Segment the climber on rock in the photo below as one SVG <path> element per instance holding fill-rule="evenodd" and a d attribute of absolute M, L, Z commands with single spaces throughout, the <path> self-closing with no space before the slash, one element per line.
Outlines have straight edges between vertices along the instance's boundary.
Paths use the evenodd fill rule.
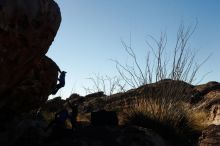
<path fill-rule="evenodd" d="M 55 95 L 59 89 L 65 86 L 65 76 L 67 72 L 63 71 L 61 72 L 60 70 L 59 73 L 60 71 L 60 75 L 58 79 L 59 82 L 56 86 L 52 92 L 52 95 Z"/>

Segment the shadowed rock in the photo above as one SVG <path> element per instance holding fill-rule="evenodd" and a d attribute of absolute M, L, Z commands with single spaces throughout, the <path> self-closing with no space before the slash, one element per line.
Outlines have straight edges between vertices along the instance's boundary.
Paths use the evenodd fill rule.
<path fill-rule="evenodd" d="M 40 104 L 39 100 L 43 102 L 48 94 L 49 96 L 48 91 L 54 83 L 57 77 L 54 79 L 56 73 L 52 71 L 47 70 L 45 67 L 54 68 L 50 65 L 54 63 L 49 59 L 44 56 L 48 50 L 53 41 L 61 22 L 61 16 L 59 8 L 57 4 L 52 0 L 0 0 L 0 71 L 0 109 L 6 106 L 10 103 L 16 103 L 13 107 L 17 107 L 32 106 L 37 100 L 37 104 Z M 35 79 L 34 75 L 37 71 L 41 75 L 37 75 L 40 79 Z M 43 84 L 45 84 L 44 88 L 42 91 Z M 24 104 L 25 99 L 27 101 L 25 105 Z M 45 83 L 51 81 L 53 83 Z M 37 95 L 33 95 L 34 91 Z M 51 76 L 48 74 L 52 73 Z M 38 96 L 39 99 L 35 98 Z M 28 84 L 30 85 L 28 88 Z M 44 81 L 42 80 L 47 79 Z"/>
<path fill-rule="evenodd" d="M 37 63 L 33 69 L 29 71 L 24 80 L 19 83 L 7 96 L 8 102 L 6 102 L 6 105 L 8 109 L 19 111 L 27 111 L 32 109 L 39 108 L 42 104 L 46 102 L 50 93 L 52 89 L 56 86 L 58 73 L 57 70 L 57 66 L 55 62 L 54 62 L 49 58 L 45 56 Z"/>

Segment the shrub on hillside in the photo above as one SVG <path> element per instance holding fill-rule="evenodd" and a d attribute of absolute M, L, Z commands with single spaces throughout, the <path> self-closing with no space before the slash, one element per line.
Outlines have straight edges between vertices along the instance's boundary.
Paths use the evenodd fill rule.
<path fill-rule="evenodd" d="M 127 124 L 140 126 L 151 129 L 159 134 L 171 143 L 175 145 L 194 145 L 197 141 L 202 129 L 205 127 L 205 121 L 206 115 L 205 113 L 192 110 L 189 106 L 183 104 L 183 102 L 166 98 L 144 98 L 136 101 L 132 108 L 127 109 L 124 113 L 124 123 Z"/>

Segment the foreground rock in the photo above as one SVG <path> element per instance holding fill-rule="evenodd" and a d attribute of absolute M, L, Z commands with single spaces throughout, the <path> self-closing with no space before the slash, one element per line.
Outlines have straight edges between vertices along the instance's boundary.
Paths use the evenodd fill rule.
<path fill-rule="evenodd" d="M 62 146 L 66 145 L 85 146 L 167 146 L 164 140 L 157 134 L 151 130 L 145 128 L 128 126 L 116 126 L 118 125 L 111 126 L 107 125 L 87 126 L 81 124 L 78 128 L 74 130 L 68 129 L 64 129 L 56 128 L 55 125 L 46 131 L 44 129 L 48 126 L 44 119 L 40 118 L 41 117 L 34 118 L 31 116 L 26 115 L 22 118 L 18 117 L 14 120 L 9 121 L 4 128 L 7 130 L 1 129 L 0 134 L 0 146 L 16 146 L 20 145 L 29 146 Z"/>
<path fill-rule="evenodd" d="M 41 142 L 47 137 L 48 137 L 48 133 L 46 133 L 45 134 L 44 129 L 47 125 L 46 121 L 37 119 L 32 119 L 34 118 L 26 115 L 23 116 L 14 116 L 13 119 L 6 121 L 8 122 L 4 124 L 4 127 L 0 127 L 0 145 L 3 146 L 14 146 L 19 145 L 20 142 L 24 143 L 24 141 L 32 141 L 36 143 L 34 144 L 38 144 Z"/>
<path fill-rule="evenodd" d="M 137 127 L 107 127 L 109 126 L 103 127 L 95 127 L 89 126 L 91 127 L 86 127 L 72 133 L 70 132 L 72 131 L 67 131 L 63 133 L 64 135 L 59 134 L 49 138 L 50 140 L 43 145 L 49 145 L 58 146 L 66 145 L 87 146 L 166 146 L 166 145 L 163 139 L 152 131 L 151 130 Z"/>
<path fill-rule="evenodd" d="M 10 107 L 16 111 L 20 107 L 24 107 L 29 110 L 32 105 L 35 106 L 35 102 L 40 105 L 40 101 L 44 101 L 49 92 L 46 90 L 49 90 L 56 80 L 53 68 L 51 72 L 46 69 L 51 69 L 51 64 L 54 64 L 48 58 L 44 57 L 53 41 L 61 22 L 61 14 L 58 5 L 52 0 L 30 0 L 32 1 L 24 0 L 0 0 L 0 71 L 0 109 L 4 109 L 13 103 L 17 104 Z M 52 83 L 44 83 L 47 81 L 52 81 Z M 45 89 L 41 90 L 44 85 Z M 48 75 L 52 72 L 52 76 Z M 36 77 L 34 73 L 38 74 Z M 41 99 L 36 99 L 37 97 Z M 34 91 L 39 90 L 41 91 Z"/>

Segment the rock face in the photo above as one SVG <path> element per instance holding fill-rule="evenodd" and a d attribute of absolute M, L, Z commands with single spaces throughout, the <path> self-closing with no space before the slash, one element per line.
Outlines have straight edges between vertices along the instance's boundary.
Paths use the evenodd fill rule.
<path fill-rule="evenodd" d="M 210 117 L 211 123 L 216 125 L 220 125 L 220 104 L 216 105 L 213 105 L 211 109 Z"/>
<path fill-rule="evenodd" d="M 209 82 L 205 84 L 200 85 L 195 87 L 196 90 L 200 92 L 200 93 L 204 95 L 210 92 L 211 91 L 216 90 L 220 90 L 220 83 L 212 81 L 210 82 Z"/>
<path fill-rule="evenodd" d="M 212 125 L 210 125 L 207 129 L 203 131 L 201 138 L 200 136 L 199 146 L 219 146 L 220 144 L 220 126 Z"/>
<path fill-rule="evenodd" d="M 198 109 L 204 110 L 209 112 L 209 116 L 208 119 L 209 123 L 207 124 L 211 124 L 220 125 L 220 91 L 212 91 L 208 92 L 205 96 L 204 94 L 203 100 L 200 101 L 196 106 L 197 110 Z"/>
<path fill-rule="evenodd" d="M 8 102 L 5 103 L 7 107 L 8 108 L 12 110 L 21 111 L 28 111 L 28 110 L 40 107 L 42 104 L 46 102 L 49 95 L 52 90 L 55 86 L 57 82 L 56 78 L 57 78 L 58 74 L 57 69 L 58 68 L 55 62 L 54 62 L 49 58 L 45 56 L 46 57 L 42 57 L 40 61 L 35 66 L 32 70 L 29 71 L 24 80 L 19 83 L 10 93 L 7 97 L 8 101 Z"/>
<path fill-rule="evenodd" d="M 40 98 L 46 98 L 46 95 L 49 95 L 48 90 L 53 86 L 56 81 L 55 75 L 57 75 L 57 70 L 55 73 L 54 69 L 56 68 L 53 61 L 48 58 L 44 56 L 48 50 L 53 41 L 61 22 L 61 16 L 59 8 L 57 4 L 52 0 L 0 0 L 0 71 L 0 108 L 4 108 L 6 106 L 10 103 L 16 103 L 16 105 L 11 105 L 16 109 L 19 107 L 24 107 L 24 101 L 27 101 L 26 105 L 31 106 L 37 100 L 42 101 L 46 99 L 36 99 L 37 97 L 32 98 L 33 92 L 36 92 L 36 96 Z M 34 73 L 38 73 L 35 78 Z M 48 70 L 52 68 L 52 71 Z M 44 87 L 46 89 L 41 89 Z"/>
<path fill-rule="evenodd" d="M 216 91 L 217 92 L 219 92 L 220 90 L 220 83 L 212 81 L 213 82 L 209 82 L 205 84 L 199 85 L 194 88 L 194 90 L 196 94 L 193 95 L 192 100 L 193 100 L 192 103 L 197 103 L 204 99 L 208 99 L 215 98 Z"/>

